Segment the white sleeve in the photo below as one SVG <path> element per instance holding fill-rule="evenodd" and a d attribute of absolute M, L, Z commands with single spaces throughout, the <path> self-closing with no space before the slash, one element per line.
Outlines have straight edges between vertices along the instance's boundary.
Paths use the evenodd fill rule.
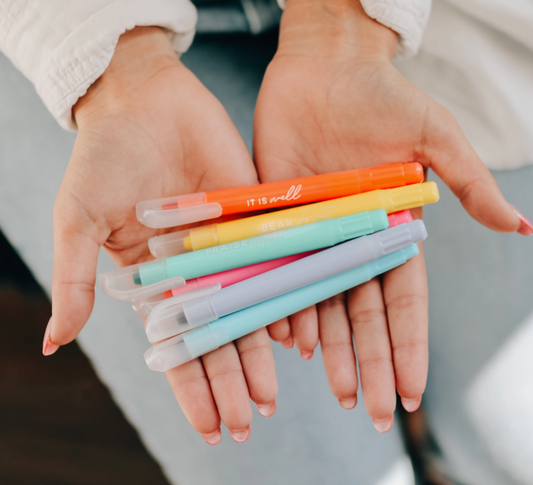
<path fill-rule="evenodd" d="M 26 77 L 30 79 L 47 107 L 62 127 L 71 130 L 77 129 L 71 113 L 72 107 L 80 97 L 84 95 L 92 83 L 101 76 L 109 64 L 120 35 L 136 26 L 160 26 L 166 30 L 176 52 L 184 53 L 192 43 L 197 17 L 196 9 L 189 0 L 0 0 L 0 49 Z"/>
<path fill-rule="evenodd" d="M 396 51 L 395 58 L 401 58 L 411 57 L 416 54 L 420 46 L 424 30 L 428 20 L 431 9 L 431 0 L 360 0 L 363 7 L 367 15 L 384 25 L 395 31 L 399 36 L 399 42 Z M 285 7 L 286 0 L 277 0 L 281 8 Z"/>

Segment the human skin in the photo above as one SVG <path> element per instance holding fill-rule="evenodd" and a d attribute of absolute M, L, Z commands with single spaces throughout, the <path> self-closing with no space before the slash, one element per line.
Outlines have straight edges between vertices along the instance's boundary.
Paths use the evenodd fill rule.
<path fill-rule="evenodd" d="M 397 162 L 416 161 L 435 171 L 459 199 L 471 217 L 493 230 L 531 235 L 533 228 L 526 218 L 506 202 L 495 181 L 467 141 L 454 118 L 449 112 L 406 80 L 391 63 L 398 41 L 396 33 L 368 17 L 358 0 L 287 0 L 281 24 L 278 50 L 265 75 L 257 103 L 254 126 L 254 158 L 261 182 L 266 182 Z M 352 409 L 357 403 L 358 382 L 352 336 L 355 342 L 366 409 L 378 431 L 385 432 L 392 428 L 397 390 L 406 411 L 414 411 L 419 407 L 426 382 L 428 363 L 428 295 L 424 257 L 420 243 L 421 254 L 407 263 L 366 284 L 269 326 L 270 336 L 290 349 L 295 343 L 303 358 L 310 359 L 320 339 L 324 363 L 331 390 L 345 409 Z M 423 216 L 421 209 L 411 211 L 416 218 Z"/>
<path fill-rule="evenodd" d="M 137 201 L 257 183 L 257 174 L 243 142 L 221 105 L 177 59 L 165 34 L 159 28 L 137 28 L 121 36 L 110 66 L 75 106 L 74 115 L 80 131 L 54 209 L 54 243 L 53 312 L 43 341 L 43 354 L 49 355 L 75 338 L 89 317 L 93 306 L 98 249 L 103 246 L 119 267 L 150 259 L 146 240 L 161 233 L 138 224 L 133 210 Z M 267 331 L 263 329 L 183 366 L 170 371 L 166 374 L 179 403 L 190 422 L 210 445 L 220 442 L 220 421 L 227 426 L 234 440 L 241 442 L 249 438 L 252 415 L 250 398 L 265 417 L 275 413 L 277 389 L 274 364 Z M 286 103 L 285 88 L 297 95 L 292 106 L 305 116 L 298 103 L 308 103 L 309 91 L 318 101 L 330 78 L 300 77 L 297 88 L 291 89 L 298 75 L 313 72 L 306 59 L 319 60 L 330 55 L 320 42 L 313 45 L 305 34 L 286 44 L 287 25 L 292 26 L 296 0 L 290 0 L 283 18 L 281 49 L 268 70 L 259 101 L 255 144 L 258 166 L 265 181 L 356 167 L 351 157 L 337 157 L 339 149 L 326 138 L 313 140 L 308 150 L 302 149 L 316 133 L 316 125 L 298 124 L 293 113 L 284 112 L 283 106 L 265 107 L 265 102 Z M 419 334 L 418 360 L 406 354 L 401 375 L 405 380 L 404 404 L 409 409 L 409 395 L 417 395 L 410 402 L 419 403 L 421 369 L 427 365 L 425 327 L 419 306 L 426 305 L 424 272 L 410 264 L 383 279 L 389 318 L 375 305 L 365 310 L 361 304 L 372 302 L 383 293 L 377 281 L 350 294 L 352 316 L 362 374 L 364 392 L 387 412 L 378 413 L 371 407 L 371 417 L 378 419 L 390 410 L 391 387 L 403 388 L 385 360 L 390 353 L 389 330 L 395 324 L 399 334 Z M 332 390 L 344 407 L 354 407 L 357 389 L 354 357 L 345 307 L 341 297 L 319 306 L 321 339 Z M 313 308 L 291 318 L 292 333 L 299 348 L 308 354 L 316 347 L 319 328 Z M 410 159 L 409 140 L 403 152 L 397 145 L 384 154 L 372 146 L 342 146 L 364 161 L 360 166 Z M 407 279 L 415 276 L 422 298 L 416 302 L 405 292 L 390 300 Z M 498 230 L 513 230 L 517 216 L 507 214 L 499 204 Z M 336 10 L 308 10 L 325 26 L 335 18 Z M 369 48 L 367 55 L 371 68 L 378 35 L 367 28 Z M 315 105 L 310 114 L 328 118 L 330 111 L 328 105 Z M 450 173 L 444 180 L 464 191 L 464 182 Z M 278 341 L 287 324 L 274 325 L 270 334 Z M 359 116 L 371 119 L 378 95 Z M 365 323 L 364 315 L 374 330 L 357 332 L 355 322 Z M 389 378 L 388 385 L 378 384 L 372 394 L 372 374 L 377 379 Z M 285 118 L 281 124 L 291 136 L 286 136 L 273 125 L 280 123 L 280 115 Z M 337 32 L 338 50 L 345 44 L 342 29 Z M 419 153 L 418 161 L 431 154 L 429 145 Z M 317 65 L 317 72 L 336 66 L 332 65 Z M 401 346 L 393 358 L 401 364 Z M 437 164 L 437 157 L 429 158 L 428 166 Z M 336 64 L 347 61 L 341 54 Z M 313 20 L 305 11 L 303 18 Z"/>
<path fill-rule="evenodd" d="M 74 114 L 79 130 L 71 157 L 54 206 L 54 266 L 52 292 L 52 313 L 43 344 L 43 354 L 49 355 L 75 338 L 87 321 L 93 308 L 97 258 L 101 246 L 120 267 L 152 259 L 148 250 L 147 239 L 162 232 L 142 226 L 135 217 L 135 205 L 139 201 L 181 194 L 214 190 L 257 183 L 256 171 L 246 146 L 221 104 L 178 59 L 165 33 L 160 28 L 137 28 L 121 36 L 109 67 L 75 106 Z M 220 423 L 225 423 L 234 441 L 243 442 L 249 437 L 252 417 L 251 398 L 264 416 L 273 415 L 276 407 L 277 384 L 270 340 L 266 329 L 262 329 L 196 360 L 166 372 L 167 378 L 186 417 L 209 444 L 217 444 L 221 440 Z"/>

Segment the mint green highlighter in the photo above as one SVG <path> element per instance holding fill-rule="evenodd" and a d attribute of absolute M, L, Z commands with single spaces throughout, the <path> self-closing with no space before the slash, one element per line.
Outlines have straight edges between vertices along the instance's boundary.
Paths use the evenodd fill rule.
<path fill-rule="evenodd" d="M 105 273 L 99 276 L 101 288 L 107 295 L 120 300 L 132 300 L 144 287 L 158 283 L 171 278 L 181 277 L 185 280 L 300 253 L 329 247 L 348 240 L 389 228 L 389 220 L 385 211 L 381 209 L 373 211 L 360 213 L 336 219 L 331 219 L 284 230 L 187 253 L 156 261 L 138 264 Z"/>
<path fill-rule="evenodd" d="M 419 253 L 418 246 L 414 244 L 371 262 L 250 307 L 227 316 L 186 333 L 169 339 L 149 349 L 144 355 L 147 365 L 151 370 L 163 372 L 183 364 L 262 327 L 365 282 L 404 263 Z"/>
<path fill-rule="evenodd" d="M 342 242 L 388 228 L 389 223 L 386 213 L 383 209 L 319 222 L 251 238 L 171 257 L 139 268 L 139 278 L 141 285 L 146 286 L 161 281 L 170 277 L 181 276 L 186 280 L 192 278 L 240 267 L 299 253 L 332 246 Z"/>

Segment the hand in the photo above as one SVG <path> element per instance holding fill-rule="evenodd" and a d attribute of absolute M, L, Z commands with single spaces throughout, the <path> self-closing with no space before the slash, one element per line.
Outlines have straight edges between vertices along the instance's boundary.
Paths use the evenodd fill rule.
<path fill-rule="evenodd" d="M 504 199 L 491 175 L 470 146 L 450 113 L 407 81 L 391 64 L 397 41 L 395 33 L 366 16 L 360 4 L 354 0 L 289 0 L 282 19 L 279 48 L 266 73 L 257 103 L 254 138 L 254 155 L 261 181 L 265 182 L 403 161 L 416 161 L 434 170 L 451 189 L 472 217 L 493 230 L 502 232 L 529 231 L 513 209 Z M 270 326 L 269 333 L 273 339 L 288 347 L 295 343 L 304 359 L 310 358 L 320 336 L 323 356 L 331 390 L 345 409 L 356 405 L 358 384 L 352 334 L 355 341 L 366 408 L 378 430 L 387 431 L 392 426 L 397 390 L 407 411 L 413 411 L 419 406 L 426 381 L 428 360 L 427 337 L 427 286 L 424 258 L 421 254 L 406 264 L 366 284 Z M 412 213 L 421 218 L 421 209 Z"/>
<path fill-rule="evenodd" d="M 135 218 L 135 204 L 143 200 L 258 183 L 251 158 L 243 141 L 221 105 L 177 58 L 165 34 L 159 28 L 138 28 L 121 36 L 110 66 L 77 104 L 74 111 L 79 130 L 74 149 L 55 204 L 54 213 L 54 269 L 52 293 L 53 311 L 45 337 L 43 353 L 48 355 L 75 338 L 89 318 L 93 306 L 97 256 L 102 245 L 119 267 L 151 259 L 146 239 L 159 233 L 141 225 Z M 178 401 L 189 421 L 208 443 L 217 444 L 221 439 L 220 420 L 227 426 L 234 440 L 242 442 L 249 438 L 252 416 L 250 398 L 257 404 L 261 413 L 268 416 L 274 414 L 277 389 L 273 357 L 267 330 L 263 329 L 167 373 L 168 379 Z"/>

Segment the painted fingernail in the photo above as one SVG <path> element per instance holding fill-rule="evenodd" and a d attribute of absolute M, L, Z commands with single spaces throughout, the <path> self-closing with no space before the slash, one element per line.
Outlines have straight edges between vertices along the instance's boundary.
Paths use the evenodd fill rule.
<path fill-rule="evenodd" d="M 403 406 L 405 410 L 409 412 L 413 412 L 417 410 L 420 406 L 422 398 L 421 395 L 420 397 L 413 399 L 407 399 L 402 397 L 401 400 Z"/>
<path fill-rule="evenodd" d="M 282 342 L 283 347 L 284 347 L 287 349 L 291 349 L 294 345 L 294 340 L 291 334 L 286 340 Z"/>
<path fill-rule="evenodd" d="M 52 324 L 52 318 L 50 318 L 45 331 L 43 342 L 42 352 L 44 356 L 48 356 L 53 354 L 57 351 L 60 346 L 50 341 L 50 335 Z"/>
<path fill-rule="evenodd" d="M 339 403 L 344 409 L 349 410 L 353 409 L 356 406 L 357 402 L 357 395 L 353 397 L 344 399 L 339 399 Z"/>
<path fill-rule="evenodd" d="M 272 416 L 275 414 L 277 405 L 275 400 L 270 403 L 266 404 L 257 404 L 257 407 L 258 411 L 262 416 L 267 418 Z"/>
<path fill-rule="evenodd" d="M 511 206 L 513 210 L 518 217 L 520 221 L 520 226 L 518 230 L 517 231 L 518 233 L 525 236 L 529 236 L 533 234 L 533 224 L 517 209 L 513 206 Z"/>
<path fill-rule="evenodd" d="M 220 428 L 215 431 L 215 432 L 207 434 L 202 434 L 203 439 L 205 440 L 207 444 L 214 446 L 218 444 L 221 440 L 221 436 L 222 437 Z"/>
<path fill-rule="evenodd" d="M 243 429 L 239 430 L 229 430 L 229 432 L 233 440 L 238 443 L 243 443 L 248 439 L 250 435 L 251 429 L 250 424 L 249 426 Z"/>
<path fill-rule="evenodd" d="M 385 433 L 387 432 L 392 428 L 394 419 L 392 414 L 388 418 L 380 419 L 376 419 L 372 418 L 372 421 L 374 426 L 377 431 L 381 433 Z"/>
<path fill-rule="evenodd" d="M 314 353 L 313 351 L 300 351 L 301 357 L 305 360 L 309 360 L 313 357 Z"/>

